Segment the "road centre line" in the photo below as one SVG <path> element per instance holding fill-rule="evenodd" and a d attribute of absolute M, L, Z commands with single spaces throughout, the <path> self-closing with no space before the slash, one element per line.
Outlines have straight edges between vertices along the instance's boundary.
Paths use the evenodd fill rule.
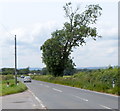
<path fill-rule="evenodd" d="M 38 105 L 33 104 L 34 107 Z"/>
<path fill-rule="evenodd" d="M 80 99 L 84 101 L 89 101 L 87 99 L 83 98 L 82 98 L 78 96 L 72 95 L 75 97 Z"/>
<path fill-rule="evenodd" d="M 101 105 L 100 105 L 102 107 L 108 109 L 113 109 L 108 107 L 107 106 Z"/>
<path fill-rule="evenodd" d="M 49 88 L 49 86 L 45 85 L 44 86 Z"/>
<path fill-rule="evenodd" d="M 111 109 L 109 110 L 116 111 L 111 108 L 103 105 L 99 105 L 102 107 L 106 109 Z M 75 97 L 85 101 L 89 101 L 86 99 L 82 98 L 78 96 L 72 95 Z"/>
<path fill-rule="evenodd" d="M 59 92 L 63 92 L 63 91 L 53 88 L 52 89 Z"/>
<path fill-rule="evenodd" d="M 68 86 L 66 85 L 54 84 L 56 85 L 66 87 L 75 89 L 80 90 L 81 90 L 94 93 L 102 95 L 105 95 L 118 98 L 120 96 L 109 94 L 100 92 L 94 91 L 88 89 L 84 89 L 75 87 Z M 53 84 L 55 83 L 51 83 L 49 84 Z M 45 81 L 45 83 L 46 83 L 46 82 Z"/>
<path fill-rule="evenodd" d="M 44 85 L 42 84 L 41 84 L 39 85 Z"/>
<path fill-rule="evenodd" d="M 99 92 L 90 90 L 89 89 L 85 89 L 74 87 L 63 85 L 56 84 L 56 85 L 66 87 L 75 89 L 80 90 L 81 90 L 94 93 L 98 94 L 105 95 L 118 98 L 120 96 L 110 94 L 104 93 Z"/>

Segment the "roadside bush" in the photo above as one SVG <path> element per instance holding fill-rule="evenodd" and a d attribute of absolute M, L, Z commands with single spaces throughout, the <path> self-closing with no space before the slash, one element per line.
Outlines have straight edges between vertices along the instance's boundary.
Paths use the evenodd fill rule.
<path fill-rule="evenodd" d="M 1 77 L 2 81 L 7 80 L 14 79 L 13 75 L 1 75 Z"/>
<path fill-rule="evenodd" d="M 120 82 L 120 78 L 118 73 L 118 69 L 116 66 L 115 68 L 103 69 L 95 70 L 88 72 L 78 72 L 78 73 L 73 75 L 73 76 L 56 77 L 54 77 L 50 75 L 40 75 L 32 76 L 32 79 L 34 79 L 42 81 L 54 83 L 59 84 L 66 85 L 70 86 L 75 87 L 86 89 L 102 92 L 110 93 L 120 95 L 120 87 L 119 89 Z M 115 86 L 115 87 L 112 86 L 114 80 Z"/>

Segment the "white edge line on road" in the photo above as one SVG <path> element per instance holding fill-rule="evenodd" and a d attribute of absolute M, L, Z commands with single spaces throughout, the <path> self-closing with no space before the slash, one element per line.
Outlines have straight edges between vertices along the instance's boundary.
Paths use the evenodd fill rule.
<path fill-rule="evenodd" d="M 39 98 L 34 95 L 32 91 L 28 90 L 35 98 L 40 104 L 42 107 L 42 108 L 46 109 L 46 108 L 42 103 L 40 99 L 39 101 Z"/>
<path fill-rule="evenodd" d="M 83 98 L 82 98 L 78 96 L 72 95 L 75 97 L 80 99 L 84 101 L 89 101 L 87 99 Z"/>
<path fill-rule="evenodd" d="M 53 88 L 52 89 L 59 92 L 61 92 L 63 91 Z"/>
<path fill-rule="evenodd" d="M 80 89 L 82 90 L 95 93 L 103 95 L 105 95 L 113 97 L 117 97 L 118 99 L 119 96 L 108 94 L 95 91 L 88 90 L 84 89 Z"/>
<path fill-rule="evenodd" d="M 52 83 L 48 83 L 51 84 L 52 84 L 60 86 L 67 87 L 80 90 L 91 92 L 98 94 L 105 95 L 113 97 L 117 97 L 118 98 L 120 96 L 110 94 L 102 93 L 103 92 L 91 91 L 92 90 L 78 88 L 65 85 L 56 84 Z M 49 82 L 45 82 L 43 83 L 47 83 Z M 36 81 L 37 81 L 37 80 L 36 79 Z M 43 82 L 43 81 L 42 80 L 42 82 Z"/>
<path fill-rule="evenodd" d="M 108 107 L 107 106 L 101 105 L 100 105 L 102 107 L 108 109 L 113 109 Z"/>

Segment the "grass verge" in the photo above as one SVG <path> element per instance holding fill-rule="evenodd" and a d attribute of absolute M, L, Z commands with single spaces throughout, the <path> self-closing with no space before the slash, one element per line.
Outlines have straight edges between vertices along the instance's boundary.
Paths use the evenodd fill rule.
<path fill-rule="evenodd" d="M 12 79 L 8 80 L 6 80 L 0 81 L 0 96 L 8 95 L 17 93 L 22 92 L 26 90 L 27 90 L 27 89 L 26 85 L 20 82 L 18 83 L 20 84 L 16 85 L 14 84 L 14 80 Z M 9 86 L 7 86 L 7 82 L 9 82 Z"/>
<path fill-rule="evenodd" d="M 118 68 L 113 68 L 115 69 L 103 69 L 90 72 L 80 72 L 76 74 L 75 74 L 72 76 L 55 77 L 54 77 L 50 75 L 36 75 L 32 76 L 31 75 L 32 79 L 48 82 L 58 84 L 70 86 L 79 88 L 91 90 L 101 92 L 113 94 L 118 95 L 120 95 L 120 89 L 119 85 L 120 83 L 119 81 L 120 79 L 118 75 Z M 113 88 L 113 81 L 114 80 L 115 85 Z"/>

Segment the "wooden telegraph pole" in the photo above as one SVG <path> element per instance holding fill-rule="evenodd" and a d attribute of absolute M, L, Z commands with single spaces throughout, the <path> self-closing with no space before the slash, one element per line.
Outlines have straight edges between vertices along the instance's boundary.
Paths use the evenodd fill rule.
<path fill-rule="evenodd" d="M 15 36 L 15 84 L 17 84 L 17 55 L 16 42 L 16 34 Z"/>

